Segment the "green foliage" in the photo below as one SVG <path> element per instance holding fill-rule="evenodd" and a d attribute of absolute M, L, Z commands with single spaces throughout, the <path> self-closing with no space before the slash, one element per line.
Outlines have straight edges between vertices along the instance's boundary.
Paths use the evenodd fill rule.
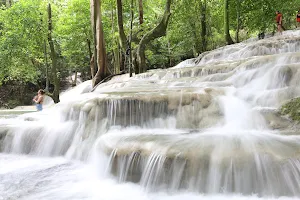
<path fill-rule="evenodd" d="M 281 107 L 280 112 L 283 115 L 287 115 L 292 119 L 298 121 L 300 121 L 300 98 L 297 98 L 293 99 Z"/>
<path fill-rule="evenodd" d="M 9 100 L 8 100 L 7 104 L 8 108 L 12 109 L 13 108 L 14 108 L 20 105 L 21 104 L 19 100 L 15 99 L 11 99 Z"/>
<path fill-rule="evenodd" d="M 9 9 L 2 5 L 0 12 L 0 85 L 5 81 L 34 82 L 45 79 L 45 65 L 44 44 L 46 44 L 48 55 L 48 65 L 51 61 L 49 55 L 49 48 L 47 40 L 47 3 L 52 3 L 53 27 L 54 31 L 53 38 L 58 56 L 61 75 L 66 77 L 70 71 L 88 71 L 90 58 L 87 40 L 91 42 L 91 48 L 93 53 L 93 40 L 90 21 L 90 7 L 89 0 L 18 0 Z M 146 53 L 148 68 L 164 68 L 172 66 L 184 59 L 197 56 L 202 50 L 202 30 L 201 21 L 203 14 L 205 14 L 207 50 L 211 50 L 221 46 L 225 45 L 223 26 L 224 9 L 222 0 L 174 0 L 172 6 L 172 12 L 166 36 L 155 40 L 148 45 Z M 280 10 L 283 14 L 284 26 L 289 29 L 295 28 L 295 16 L 300 4 L 300 0 L 287 1 L 277 0 L 229 0 L 230 33 L 233 37 L 237 29 L 237 21 L 240 20 L 240 28 L 239 33 L 241 39 L 247 39 L 262 31 L 269 32 L 276 30 L 275 17 L 275 11 Z M 164 11 L 165 0 L 151 0 L 143 1 L 144 15 L 144 23 L 140 26 L 138 12 L 138 1 L 134 0 L 134 7 L 133 32 L 132 48 L 136 49 L 141 38 L 150 30 L 158 24 Z M 102 15 L 108 60 L 111 67 L 115 66 L 114 53 L 119 51 L 118 42 L 119 41 L 115 0 L 103 0 L 102 5 Z M 130 0 L 123 0 L 123 15 L 125 34 L 129 38 L 130 30 Z"/>
<path fill-rule="evenodd" d="M 284 24 L 290 29 L 295 27 L 295 17 L 300 1 L 298 0 L 291 1 L 267 0 L 263 1 L 261 0 L 257 1 L 251 0 L 232 0 L 233 8 L 231 14 L 232 18 L 231 19 L 233 23 L 235 21 L 236 11 L 235 12 L 236 2 L 239 1 L 241 5 L 240 10 L 241 14 L 241 18 L 244 28 L 250 31 L 250 33 L 256 33 L 261 31 L 265 31 L 270 32 L 276 29 L 275 19 L 276 15 L 275 16 L 275 11 L 280 11 L 283 15 Z"/>
<path fill-rule="evenodd" d="M 89 51 L 88 44 L 87 40 L 93 41 L 92 37 L 90 16 L 90 12 L 89 1 L 85 0 L 73 0 L 68 2 L 67 6 L 62 8 L 61 13 L 59 17 L 55 31 L 56 35 L 60 42 L 59 44 L 61 47 L 62 54 L 66 59 L 69 69 L 75 69 L 79 70 L 82 68 L 88 68 L 85 66 L 89 66 Z"/>
<path fill-rule="evenodd" d="M 1 72 L 0 82 L 11 80 L 17 80 L 23 82 L 34 82 L 39 74 L 38 70 L 41 66 L 40 60 L 43 58 L 43 42 L 46 37 L 45 14 L 43 2 L 38 0 L 21 0 L 8 9 L 2 8 L 0 12 L 1 33 L 0 36 L 0 63 L 3 63 L 0 67 Z"/>

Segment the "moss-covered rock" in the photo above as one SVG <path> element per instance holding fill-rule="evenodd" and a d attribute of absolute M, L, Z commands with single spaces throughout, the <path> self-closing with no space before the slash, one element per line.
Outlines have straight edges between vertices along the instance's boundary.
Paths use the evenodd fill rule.
<path fill-rule="evenodd" d="M 287 115 L 293 120 L 300 121 L 300 97 L 296 98 L 295 98 L 290 101 L 282 106 L 280 110 L 280 113 L 283 115 Z"/>

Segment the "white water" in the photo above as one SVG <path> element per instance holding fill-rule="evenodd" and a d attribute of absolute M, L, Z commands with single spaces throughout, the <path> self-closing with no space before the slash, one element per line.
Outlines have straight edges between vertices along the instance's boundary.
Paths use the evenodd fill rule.
<path fill-rule="evenodd" d="M 249 42 L 225 47 L 181 64 L 171 69 L 151 71 L 131 78 L 126 75 L 115 77 L 110 81 L 99 86 L 93 93 L 89 93 L 91 83 L 87 82 L 62 95 L 62 103 L 38 113 L 30 113 L 13 118 L 0 119 L 0 166 L 0 199 L 158 199 L 274 199 L 298 199 L 300 195 L 300 138 L 297 126 L 286 119 L 276 115 L 276 109 L 287 100 L 300 95 L 299 79 L 300 49 L 300 31 L 286 32 L 281 36 L 255 42 Z"/>
<path fill-rule="evenodd" d="M 253 200 L 260 199 L 255 194 L 247 197 L 240 195 L 206 195 L 189 192 L 182 192 L 178 194 L 172 194 L 163 192 L 155 193 L 147 193 L 139 185 L 128 183 L 118 183 L 114 180 L 110 178 L 102 178 L 95 176 L 94 169 L 89 165 L 67 160 L 63 158 L 40 158 L 16 155 L 0 155 L 0 174 L 1 180 L 0 188 L 1 194 L 0 199 L 13 199 L 28 200 L 41 199 L 45 200 L 60 199 L 67 200 L 72 199 L 108 199 L 119 200 L 128 199 L 151 200 L 166 200 L 173 199 L 178 200 L 186 198 L 191 199 L 206 199 L 221 200 L 225 199 L 248 200 Z M 281 197 L 282 200 L 291 199 L 298 199 L 294 198 Z M 267 199 L 276 199 L 274 198 L 264 198 Z"/>

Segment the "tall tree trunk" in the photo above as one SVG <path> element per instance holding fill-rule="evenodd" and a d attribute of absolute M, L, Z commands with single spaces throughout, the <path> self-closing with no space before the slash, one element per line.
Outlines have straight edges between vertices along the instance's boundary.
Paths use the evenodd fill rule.
<path fill-rule="evenodd" d="M 207 49 L 207 29 L 206 25 L 207 27 L 206 20 L 206 9 L 207 3 L 206 5 L 206 0 L 204 0 L 203 4 L 201 1 L 201 32 L 202 48 L 202 52 L 205 52 Z"/>
<path fill-rule="evenodd" d="M 171 45 L 169 39 L 168 41 L 168 46 L 169 60 L 169 67 L 172 67 L 173 66 L 172 61 L 171 52 L 172 54 L 171 49 Z M 165 67 L 164 66 L 164 68 L 165 68 Z"/>
<path fill-rule="evenodd" d="M 227 44 L 232 44 L 234 43 L 230 35 L 229 30 L 229 0 L 224 0 L 224 31 L 225 39 Z"/>
<path fill-rule="evenodd" d="M 89 56 L 90 64 L 90 69 L 91 77 L 93 80 L 95 72 L 94 69 L 95 71 L 94 65 L 94 61 L 91 65 L 91 62 L 93 58 L 93 56 L 91 47 L 91 43 L 90 39 L 87 39 L 87 44 Z"/>
<path fill-rule="evenodd" d="M 140 25 L 143 24 L 143 0 L 139 0 L 139 21 Z"/>
<path fill-rule="evenodd" d="M 90 66 L 92 70 L 93 67 L 93 79 L 97 72 L 98 66 L 96 61 L 97 59 L 97 44 L 96 27 L 96 21 L 97 21 L 95 13 L 95 8 L 96 10 L 95 4 L 95 0 L 90 0 L 90 6 L 91 20 L 93 35 L 94 46 L 93 47 L 93 53 L 92 57 L 90 61 Z"/>
<path fill-rule="evenodd" d="M 126 56 L 125 53 L 124 53 L 122 48 L 120 44 L 119 45 L 119 52 L 120 66 L 120 71 L 125 71 L 125 60 Z"/>
<path fill-rule="evenodd" d="M 118 25 L 119 39 L 120 45 L 124 52 L 126 51 L 127 45 L 127 41 L 123 25 L 123 15 L 122 4 L 122 0 L 117 0 L 117 9 Z"/>
<path fill-rule="evenodd" d="M 198 0 L 194 0 L 195 7 L 194 5 L 193 12 L 195 13 L 196 19 L 194 20 L 189 20 L 188 24 L 191 28 L 192 31 L 191 32 L 193 36 L 193 41 L 192 52 L 194 57 L 197 57 L 202 51 L 201 28 L 201 24 L 200 22 L 200 27 L 198 22 L 202 20 L 201 17 L 202 2 Z"/>
<path fill-rule="evenodd" d="M 130 6 L 131 13 L 130 28 L 130 34 L 129 45 L 128 49 L 129 49 L 129 75 L 131 78 L 132 74 L 133 66 L 132 62 L 133 62 L 132 54 L 131 45 L 132 41 L 132 37 L 133 21 L 134 16 L 133 5 L 133 0 L 131 0 L 131 8 Z"/>
<path fill-rule="evenodd" d="M 99 82 L 107 76 L 107 69 L 106 52 L 105 45 L 103 28 L 102 24 L 101 11 L 101 0 L 93 0 L 94 2 L 92 11 L 92 15 L 94 15 L 96 20 L 94 25 L 96 30 L 96 38 L 97 46 L 96 44 L 97 54 L 97 58 L 95 61 L 97 62 L 98 70 L 93 80 L 93 86 L 97 85 Z"/>
<path fill-rule="evenodd" d="M 52 96 L 55 103 L 58 103 L 59 101 L 59 90 L 60 86 L 59 73 L 57 69 L 57 56 L 55 51 L 54 44 L 52 37 L 52 16 L 51 5 L 49 2 L 48 7 L 48 41 L 50 48 L 50 54 L 52 62 L 52 75 L 54 87 L 53 95 Z"/>
<path fill-rule="evenodd" d="M 191 26 L 193 31 L 192 32 L 192 33 L 194 37 L 193 42 L 194 40 L 194 44 L 192 49 L 193 53 L 193 56 L 196 57 L 202 52 L 202 41 L 199 40 L 202 39 L 199 35 L 198 30 L 196 27 L 196 24 L 195 23 L 191 23 L 190 26 Z"/>
<path fill-rule="evenodd" d="M 76 69 L 74 76 L 74 80 L 72 84 L 73 87 L 77 85 L 78 73 Z"/>
<path fill-rule="evenodd" d="M 90 60 L 90 67 L 92 79 L 94 79 L 94 77 L 97 72 L 97 70 L 95 68 L 95 63 L 96 63 L 94 55 L 96 54 L 93 54 L 91 59 Z"/>
<path fill-rule="evenodd" d="M 119 50 L 120 50 L 118 43 L 117 46 L 113 51 L 114 51 L 114 62 L 115 60 L 114 66 L 115 70 L 114 72 L 115 74 L 119 74 L 120 72 L 120 54 Z"/>
<path fill-rule="evenodd" d="M 145 72 L 146 70 L 146 58 L 145 54 L 146 46 L 149 42 L 155 39 L 166 35 L 166 31 L 171 13 L 170 11 L 171 7 L 171 4 L 172 0 L 167 0 L 165 9 L 164 14 L 159 24 L 154 28 L 144 35 L 139 43 L 137 50 L 137 62 L 139 69 L 139 73 Z"/>
<path fill-rule="evenodd" d="M 44 57 L 45 61 L 46 75 L 46 82 L 45 91 L 48 92 L 49 92 L 49 68 L 48 61 L 47 48 L 46 41 L 44 41 Z"/>
<path fill-rule="evenodd" d="M 120 57 L 120 69 L 121 71 L 125 70 L 126 57 L 127 41 L 126 36 L 123 25 L 123 15 L 122 4 L 122 0 L 117 0 L 117 15 L 119 38 L 119 44 L 121 48 L 119 49 L 121 49 L 119 59 Z"/>
<path fill-rule="evenodd" d="M 117 44 L 116 45 L 116 46 L 113 50 L 113 57 L 114 63 L 113 63 L 114 68 L 113 73 L 116 74 L 120 73 L 120 61 L 119 46 L 120 46 L 118 40 L 117 41 L 115 37 L 114 36 L 113 38 L 113 43 Z M 115 13 L 114 14 L 115 9 L 113 5 L 112 7 L 111 15 L 112 27 L 111 33 L 113 36 L 115 35 L 115 25 L 114 21 L 115 21 L 114 17 Z"/>
<path fill-rule="evenodd" d="M 236 0 L 236 5 L 237 3 L 236 9 L 237 15 L 237 19 L 236 23 L 237 23 L 235 39 L 238 44 L 239 42 L 239 37 L 240 23 L 241 19 L 240 21 L 240 0 Z"/>

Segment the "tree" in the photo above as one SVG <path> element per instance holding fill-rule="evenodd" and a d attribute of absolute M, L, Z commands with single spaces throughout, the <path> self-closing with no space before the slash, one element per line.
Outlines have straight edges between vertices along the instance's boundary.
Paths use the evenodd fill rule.
<path fill-rule="evenodd" d="M 118 25 L 118 29 L 119 35 L 120 45 L 124 52 L 126 51 L 127 45 L 127 41 L 123 25 L 123 13 L 122 0 L 117 0 L 117 13 Z"/>
<path fill-rule="evenodd" d="M 146 59 L 145 52 L 146 46 L 150 41 L 155 39 L 166 35 L 167 25 L 168 27 L 169 18 L 171 14 L 170 9 L 171 11 L 171 0 L 167 0 L 166 2 L 165 11 L 161 20 L 159 24 L 154 28 L 143 36 L 139 43 L 139 45 L 137 49 L 137 61 L 139 72 L 135 72 L 138 73 L 145 72 L 146 70 Z"/>
<path fill-rule="evenodd" d="M 117 17 L 118 31 L 119 45 L 121 48 L 119 53 L 118 51 L 119 59 L 118 58 L 120 65 L 119 69 L 124 69 L 125 68 L 124 63 L 126 54 L 127 46 L 128 41 L 127 43 L 126 35 L 124 30 L 123 15 L 123 11 L 122 0 L 117 0 Z M 117 70 L 119 71 L 121 70 Z"/>
<path fill-rule="evenodd" d="M 90 13 L 89 2 L 85 0 L 72 0 L 63 9 L 58 19 L 57 26 L 55 32 L 60 42 L 61 47 L 62 51 L 62 56 L 64 56 L 66 60 L 68 68 L 71 71 L 81 72 L 81 74 L 87 73 L 89 78 L 94 76 L 94 65 L 92 65 L 92 69 L 90 69 L 90 60 L 92 60 L 92 50 L 93 40 L 92 35 L 91 22 L 89 18 Z"/>
<path fill-rule="evenodd" d="M 241 4 L 241 0 L 236 0 L 236 32 L 235 39 L 238 44 L 239 40 L 239 34 L 241 23 L 240 10 Z"/>
<path fill-rule="evenodd" d="M 46 21 L 46 8 L 44 3 L 38 0 L 21 0 L 9 7 L 9 8 L 0 10 L 0 21 L 1 25 L 0 44 L 0 62 L 5 64 L 0 65 L 0 84 L 9 81 L 14 81 L 21 85 L 28 82 L 37 83 L 38 78 L 43 75 L 44 67 L 43 62 L 43 57 L 44 41 L 47 37 L 47 29 L 45 21 Z"/>
<path fill-rule="evenodd" d="M 143 24 L 144 21 L 143 16 L 143 0 L 139 0 L 139 21 L 140 25 Z"/>
<path fill-rule="evenodd" d="M 101 11 L 101 0 L 91 0 L 91 6 L 92 26 L 95 31 L 96 29 L 94 37 L 96 38 L 96 55 L 97 57 L 95 61 L 97 62 L 98 70 L 93 80 L 93 86 L 97 85 L 98 83 L 106 77 L 108 73 L 107 71 L 106 50 L 104 38 L 104 34 L 102 22 Z"/>
<path fill-rule="evenodd" d="M 171 66 L 187 58 L 195 57 L 201 53 L 233 42 L 230 36 L 231 31 L 235 31 L 235 41 L 238 42 L 252 37 L 256 37 L 259 32 L 273 32 L 275 26 L 274 19 L 274 10 L 280 10 L 284 15 L 284 26 L 289 29 L 294 28 L 295 14 L 300 0 L 289 1 L 271 0 L 182 0 L 172 2 L 172 17 L 170 17 L 170 9 L 164 9 L 171 0 L 141 1 L 109 0 L 105 1 L 95 0 L 88 2 L 84 0 L 49 0 L 45 1 L 37 0 L 22 0 L 14 1 L 6 0 L 1 2 L 0 19 L 0 62 L 5 64 L 0 65 L 0 84 L 11 82 L 20 86 L 30 83 L 43 87 L 46 82 L 48 71 L 52 84 L 69 76 L 71 72 L 78 71 L 93 77 L 94 69 L 90 70 L 89 66 L 97 70 L 97 74 L 94 78 L 94 83 L 98 82 L 104 78 L 110 73 L 118 73 L 124 70 L 131 72 L 130 65 L 134 64 L 136 73 L 143 72 L 147 69 L 164 68 Z M 47 2 L 51 3 L 52 12 L 51 29 L 51 40 L 48 40 L 48 23 Z M 89 19 L 90 11 L 94 11 L 96 9 L 95 15 L 91 16 L 92 24 Z M 104 12 L 100 13 L 100 3 Z M 98 4 L 91 9 L 89 5 Z M 59 85 L 54 93 L 58 94 Z M 126 51 L 128 55 L 125 62 Z M 49 85 L 51 91 L 53 85 Z M 134 56 L 132 61 L 129 57 Z M 126 69 L 123 63 L 127 64 Z"/>
<path fill-rule="evenodd" d="M 227 44 L 232 44 L 234 43 L 230 35 L 229 30 L 229 9 L 228 11 L 229 5 L 229 0 L 224 0 L 224 31 L 225 39 Z"/>
<path fill-rule="evenodd" d="M 204 2 L 200 2 L 201 4 L 201 32 L 202 48 L 202 52 L 205 52 L 207 48 L 207 39 L 206 41 L 207 36 L 206 19 L 206 10 L 207 4 L 206 0 L 202 1 Z"/>
<path fill-rule="evenodd" d="M 48 41 L 50 48 L 50 54 L 52 62 L 52 77 L 54 85 L 54 89 L 52 97 L 55 103 L 58 103 L 59 101 L 60 82 L 60 76 L 58 72 L 57 59 L 57 54 L 55 50 L 54 43 L 52 37 L 52 31 L 53 33 L 52 26 L 52 14 L 51 5 L 49 2 L 47 12 L 48 10 Z"/>

